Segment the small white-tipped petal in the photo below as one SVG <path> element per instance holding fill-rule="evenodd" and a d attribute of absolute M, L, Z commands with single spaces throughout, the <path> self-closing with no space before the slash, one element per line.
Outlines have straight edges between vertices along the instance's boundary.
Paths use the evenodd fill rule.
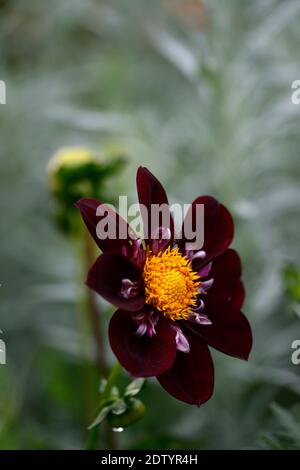
<path fill-rule="evenodd" d="M 207 277 L 210 271 L 212 266 L 212 262 L 209 263 L 204 266 L 198 271 L 198 276 L 199 274 L 200 278 Z"/>
<path fill-rule="evenodd" d="M 190 349 L 190 346 L 188 341 L 184 334 L 182 332 L 180 328 L 176 326 L 177 327 L 173 327 L 176 329 L 176 338 L 175 336 L 177 350 L 178 350 L 185 353 L 189 353 Z"/>
<path fill-rule="evenodd" d="M 213 285 L 214 279 L 212 278 L 206 281 L 200 282 L 199 288 L 198 289 L 200 293 L 206 293 L 207 290 Z"/>
<path fill-rule="evenodd" d="M 199 259 L 204 259 L 206 256 L 206 252 L 204 250 L 200 250 L 198 251 L 192 255 L 192 261 L 194 261 L 196 259 L 201 258 Z"/>
<path fill-rule="evenodd" d="M 140 324 L 135 334 L 138 336 L 144 336 L 144 335 L 147 331 L 147 324 L 145 323 L 141 323 L 143 324 Z"/>

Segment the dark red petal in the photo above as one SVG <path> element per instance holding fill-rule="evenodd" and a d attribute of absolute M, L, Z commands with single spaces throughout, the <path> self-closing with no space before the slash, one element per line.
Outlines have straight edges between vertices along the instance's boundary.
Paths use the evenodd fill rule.
<path fill-rule="evenodd" d="M 248 321 L 241 311 L 232 304 L 217 298 L 207 295 L 204 299 L 205 307 L 203 311 L 208 317 L 212 321 L 212 325 L 203 325 L 190 322 L 186 322 L 186 327 L 203 338 L 209 345 L 228 355 L 247 360 L 249 356 L 252 346 L 252 335 L 251 328 Z"/>
<path fill-rule="evenodd" d="M 104 252 L 107 251 L 121 252 L 125 246 L 130 250 L 131 244 L 130 246 L 128 233 L 129 227 L 126 221 L 123 219 L 107 205 L 95 199 L 86 198 L 82 198 L 74 204 L 80 211 L 83 219 L 87 227 L 99 248 Z M 109 238 L 102 239 L 97 236 L 97 226 L 103 218 L 111 220 L 111 224 L 115 224 L 116 230 L 116 239 L 107 239 Z M 97 209 L 100 205 L 105 210 L 104 215 L 96 215 Z"/>
<path fill-rule="evenodd" d="M 156 326 L 156 334 L 151 338 L 146 335 L 140 337 L 135 334 L 138 328 L 138 326 L 129 312 L 118 310 L 111 319 L 109 327 L 109 339 L 112 350 L 123 367 L 135 377 L 149 377 L 161 374 L 171 367 L 176 357 L 176 344 L 175 337 L 176 333 L 167 320 L 162 316 Z"/>
<path fill-rule="evenodd" d="M 244 302 L 245 296 L 245 289 L 242 281 L 238 281 L 240 282 L 234 287 L 230 301 L 233 305 L 234 305 L 239 309 L 241 308 Z"/>
<path fill-rule="evenodd" d="M 238 302 L 242 299 L 238 287 L 241 283 L 240 279 L 241 273 L 241 264 L 239 256 L 235 250 L 229 249 L 224 252 L 224 253 L 213 260 L 211 269 L 208 277 L 214 279 L 214 282 L 208 292 L 209 295 L 213 295 L 221 298 L 222 299 L 233 303 L 239 307 L 243 304 Z M 237 303 L 233 302 L 237 299 Z"/>
<path fill-rule="evenodd" d="M 123 279 L 128 279 L 140 282 L 142 287 L 142 281 L 140 272 L 134 264 L 127 258 L 121 254 L 113 253 L 105 253 L 98 257 L 98 258 L 88 273 L 86 284 L 102 296 L 109 302 L 120 308 L 130 311 L 137 311 L 143 308 L 145 302 L 143 290 L 136 296 L 128 299 L 121 297 L 120 294 Z"/>
<path fill-rule="evenodd" d="M 145 206 L 147 210 L 147 217 L 142 213 L 143 220 L 145 229 L 147 226 L 148 235 L 144 239 L 150 239 L 152 234 L 160 227 L 162 226 L 170 229 L 171 233 L 171 242 L 174 237 L 174 224 L 170 212 L 168 212 L 168 223 L 164 223 L 160 215 L 158 223 L 154 225 L 155 221 L 151 221 L 151 207 L 153 204 L 158 205 L 164 204 L 169 205 L 166 193 L 162 185 L 152 173 L 146 167 L 139 167 L 137 174 L 136 180 L 139 203 Z"/>
<path fill-rule="evenodd" d="M 157 377 L 158 381 L 167 392 L 179 400 L 191 404 L 199 406 L 207 401 L 212 395 L 214 387 L 214 370 L 212 358 L 208 348 L 204 342 L 198 337 L 185 329 L 184 333 L 188 340 L 190 345 L 190 352 L 188 353 L 177 351 L 176 359 L 171 369 Z"/>
<path fill-rule="evenodd" d="M 194 200 L 186 215 L 182 228 L 182 238 L 180 246 L 184 249 L 186 243 L 190 243 L 194 240 L 186 240 L 184 235 L 185 225 L 189 219 L 192 223 L 192 230 L 195 231 L 197 227 L 196 224 L 196 208 L 197 204 L 204 204 L 204 243 L 201 249 L 205 251 L 207 255 L 204 259 L 198 259 L 198 263 L 197 270 L 202 265 L 221 254 L 227 249 L 233 239 L 234 229 L 232 217 L 227 209 L 213 197 L 207 196 L 201 196 Z"/>

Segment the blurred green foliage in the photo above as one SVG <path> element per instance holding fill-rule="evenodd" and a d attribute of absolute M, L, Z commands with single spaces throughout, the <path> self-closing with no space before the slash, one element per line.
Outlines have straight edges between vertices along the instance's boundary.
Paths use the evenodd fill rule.
<path fill-rule="evenodd" d="M 283 274 L 283 279 L 284 281 L 287 294 L 293 299 L 299 302 L 300 302 L 300 273 L 296 266 L 292 264 L 288 264 L 284 267 Z"/>
<path fill-rule="evenodd" d="M 120 175 L 107 182 L 107 195 L 129 194 L 135 201 L 135 171 L 139 164 L 148 166 L 163 182 L 173 201 L 189 202 L 200 194 L 211 194 L 221 199 L 233 212 L 236 224 L 235 246 L 241 253 L 247 292 L 244 310 L 253 326 L 254 348 L 248 364 L 214 352 L 216 372 L 215 394 L 209 403 L 199 409 L 174 401 L 151 379 L 140 395 L 147 408 L 144 418 L 117 436 L 119 448 L 200 449 L 223 448 L 299 448 L 300 367 L 291 364 L 291 342 L 300 338 L 299 316 L 290 311 L 290 297 L 283 271 L 299 260 L 300 245 L 299 224 L 300 201 L 299 130 L 300 107 L 291 103 L 291 82 L 299 78 L 300 5 L 298 0 L 229 0 L 221 4 L 216 0 L 199 3 L 203 17 L 201 24 L 191 24 L 183 5 L 183 15 L 172 7 L 172 1 L 120 0 L 11 0 L 0 2 L 0 78 L 7 84 L 7 105 L 0 105 L 0 162 L 1 258 L 0 325 L 7 348 L 7 366 L 0 366 L 0 448 L 84 448 L 86 439 L 85 428 L 94 417 L 96 399 L 91 390 L 97 390 L 99 379 L 93 363 L 93 343 L 82 317 L 79 302 L 84 289 L 80 262 L 67 238 L 61 236 L 52 223 L 50 195 L 47 188 L 46 166 L 51 155 L 61 146 L 76 145 L 102 149 L 107 145 L 118 146 L 131 160 Z M 113 310 L 100 299 L 106 324 Z M 100 448 L 106 446 L 100 434 Z"/>

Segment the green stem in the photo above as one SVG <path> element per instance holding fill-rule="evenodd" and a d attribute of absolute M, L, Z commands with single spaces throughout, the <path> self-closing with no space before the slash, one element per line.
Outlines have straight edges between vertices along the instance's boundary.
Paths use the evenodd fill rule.
<path fill-rule="evenodd" d="M 116 362 L 116 363 L 112 369 L 106 383 L 102 396 L 102 400 L 109 398 L 112 388 L 115 384 L 122 369 L 122 367 L 119 362 Z"/>
<path fill-rule="evenodd" d="M 88 319 L 95 344 L 96 364 L 100 372 L 101 376 L 107 377 L 108 373 L 106 362 L 105 348 L 104 347 L 103 338 L 102 317 L 99 306 L 96 301 L 96 296 L 94 292 L 90 289 L 86 287 L 86 294 L 87 308 L 86 308 Z M 83 234 L 84 240 L 85 274 L 90 269 L 93 264 L 95 260 L 94 243 L 89 233 L 85 230 Z"/>
<path fill-rule="evenodd" d="M 122 369 L 121 365 L 117 361 L 109 375 L 107 382 L 103 391 L 101 395 L 99 405 L 97 410 L 97 414 L 100 412 L 104 401 L 109 398 L 111 391 L 113 387 L 116 383 L 119 375 Z M 98 436 L 100 426 L 98 425 L 88 431 L 88 437 L 87 441 L 86 450 L 91 450 L 95 449 L 96 444 Z M 110 445 L 112 449 L 114 446 L 113 439 L 112 438 Z"/>
<path fill-rule="evenodd" d="M 101 377 L 107 378 L 109 374 L 109 369 L 107 365 L 106 353 L 103 338 L 103 320 L 99 306 L 96 300 L 96 294 L 86 287 L 86 309 L 87 319 L 93 336 L 95 347 L 95 362 Z M 84 263 L 84 269 L 85 275 L 94 263 L 95 259 L 95 245 L 87 230 L 82 231 Z M 109 425 L 105 421 L 104 426 L 104 436 L 107 448 L 115 449 L 115 435 Z M 96 447 L 98 435 L 98 431 L 93 431 L 93 430 L 88 433 L 88 448 L 92 449 Z M 89 390 L 88 395 L 92 396 L 93 394 Z M 89 414 L 89 421 L 90 419 L 90 412 Z M 93 410 L 95 405 L 94 403 Z"/>

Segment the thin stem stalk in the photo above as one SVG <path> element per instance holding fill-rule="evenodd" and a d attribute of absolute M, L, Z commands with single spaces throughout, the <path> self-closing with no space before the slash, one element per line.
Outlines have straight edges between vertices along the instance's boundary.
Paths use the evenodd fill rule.
<path fill-rule="evenodd" d="M 86 290 L 86 296 L 87 308 L 86 308 L 88 319 L 95 344 L 96 357 L 95 358 L 98 369 L 102 377 L 107 377 L 108 373 L 105 350 L 103 340 L 103 331 L 101 314 L 99 306 L 96 301 L 96 297 L 94 292 L 88 288 Z M 83 235 L 84 239 L 85 270 L 85 272 L 88 272 L 95 260 L 94 247 L 94 243 L 89 233 L 85 230 Z"/>
<path fill-rule="evenodd" d="M 111 391 L 113 387 L 116 383 L 122 369 L 121 365 L 117 361 L 111 371 L 104 389 L 100 397 L 100 400 L 97 412 L 97 414 L 100 412 L 106 399 L 108 399 L 110 395 Z M 86 448 L 86 450 L 91 450 L 95 449 L 98 437 L 99 431 L 99 425 L 89 430 Z M 103 423 L 106 425 L 105 430 L 107 437 L 107 443 L 109 446 L 110 450 L 115 449 L 115 440 L 113 432 L 107 423 Z"/>

